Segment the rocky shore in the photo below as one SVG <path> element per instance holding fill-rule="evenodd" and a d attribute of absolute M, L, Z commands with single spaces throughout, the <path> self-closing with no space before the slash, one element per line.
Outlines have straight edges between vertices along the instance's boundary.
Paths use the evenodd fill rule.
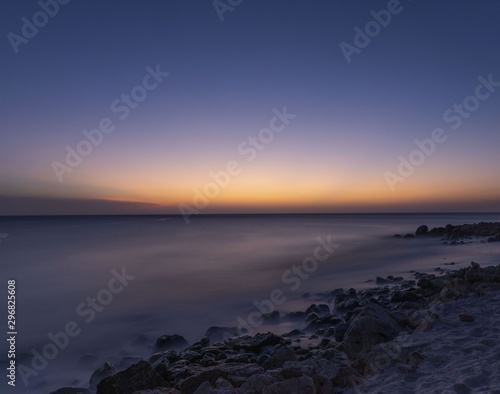
<path fill-rule="evenodd" d="M 390 276 L 373 278 L 375 286 L 367 290 L 338 289 L 320 295 L 322 302 L 317 302 L 304 311 L 287 314 L 274 313 L 263 317 L 277 322 L 294 320 L 300 328 L 285 334 L 261 333 L 254 335 L 239 335 L 235 327 L 211 327 L 199 342 L 190 345 L 181 335 L 164 335 L 157 339 L 153 352 L 147 361 L 131 357 L 115 365 L 106 363 L 91 375 L 88 388 L 62 388 L 53 393 L 58 394 L 94 393 L 103 394 L 236 394 L 390 392 L 416 392 L 410 386 L 420 384 L 421 392 L 454 392 L 458 393 L 483 392 L 500 393 L 500 381 L 498 377 L 500 331 L 494 322 L 499 320 L 498 305 L 500 298 L 500 265 L 483 268 L 471 261 L 470 266 L 454 270 L 440 271 L 435 274 L 412 272 L 413 279 Z M 499 224 L 481 223 L 477 225 L 454 226 L 430 230 L 420 227 L 417 236 L 437 235 L 457 239 L 470 236 L 495 236 Z M 460 376 L 453 375 L 470 357 L 478 359 L 467 371 L 479 368 L 471 379 L 463 370 Z M 432 380 L 435 371 L 450 365 L 447 378 L 438 375 L 436 381 Z M 461 351 L 451 361 L 447 353 L 455 351 L 454 346 Z M 439 347 L 445 338 L 453 344 Z"/>
<path fill-rule="evenodd" d="M 430 237 L 440 237 L 445 243 L 449 243 L 453 245 L 460 243 L 474 242 L 474 240 L 478 240 L 481 242 L 500 242 L 500 223 L 496 222 L 480 222 L 482 223 L 455 225 L 448 224 L 446 227 L 436 227 L 429 230 L 428 225 L 423 225 L 417 228 L 415 234 L 410 233 L 403 236 L 400 233 L 393 236 L 399 238 Z"/>

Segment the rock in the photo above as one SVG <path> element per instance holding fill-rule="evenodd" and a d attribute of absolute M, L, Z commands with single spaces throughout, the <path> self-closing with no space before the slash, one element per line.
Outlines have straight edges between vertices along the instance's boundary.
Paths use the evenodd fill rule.
<path fill-rule="evenodd" d="M 177 335 L 163 335 L 157 339 L 154 350 L 155 352 L 159 352 L 171 349 L 172 350 L 183 350 L 189 346 L 189 344 L 183 336 Z"/>
<path fill-rule="evenodd" d="M 154 370 L 148 362 L 144 361 L 140 361 L 140 362 L 130 367 L 126 370 L 104 379 L 97 386 L 97 394 L 132 394 L 136 391 L 143 390 L 148 390 L 167 386 L 167 382 Z"/>
<path fill-rule="evenodd" d="M 386 342 L 394 338 L 398 335 L 402 328 L 386 309 L 369 301 L 362 309 L 358 315 L 354 318 L 345 334 L 342 344 L 346 353 L 351 360 L 371 350 L 372 346 L 381 343 Z"/>
<path fill-rule="evenodd" d="M 154 388 L 156 389 L 148 390 L 142 390 L 134 392 L 133 394 L 181 394 L 181 392 L 174 388 Z"/>
<path fill-rule="evenodd" d="M 106 362 L 106 363 L 93 372 L 89 380 L 89 385 L 90 389 L 95 389 L 100 381 L 112 375 L 117 372 L 115 367 L 110 363 Z"/>
<path fill-rule="evenodd" d="M 240 387 L 240 394 L 251 394 L 262 393 L 263 389 L 271 386 L 277 382 L 276 378 L 263 374 L 255 375 L 249 377 L 247 381 Z"/>
<path fill-rule="evenodd" d="M 122 371 L 139 362 L 142 360 L 142 357 L 135 355 L 137 356 L 128 356 L 123 358 L 115 365 L 116 371 Z"/>
<path fill-rule="evenodd" d="M 68 387 L 64 387 L 50 393 L 51 394 L 89 394 L 91 393 L 88 389 L 84 388 L 78 388 Z"/>
<path fill-rule="evenodd" d="M 261 394 L 282 394 L 287 393 L 291 394 L 295 393 L 300 394 L 315 394 L 315 388 L 313 380 L 307 376 L 303 376 L 299 378 L 293 378 L 283 381 L 275 383 L 270 386 L 264 386 Z"/>
<path fill-rule="evenodd" d="M 326 316 L 330 314 L 330 309 L 328 305 L 326 304 L 321 304 L 315 305 L 317 304 L 312 304 L 305 312 L 307 316 L 313 313 L 315 313 L 317 316 L 322 317 Z"/>
<path fill-rule="evenodd" d="M 406 290 L 398 290 L 394 292 L 392 296 L 390 301 L 394 303 L 407 302 L 405 301 L 414 302 L 418 302 L 422 301 L 422 297 L 417 294 L 415 290 L 416 289 L 408 289 Z"/>
<path fill-rule="evenodd" d="M 342 342 L 344 339 L 345 334 L 349 326 L 347 323 L 339 323 L 335 328 L 334 334 L 336 342 Z"/>
<path fill-rule="evenodd" d="M 219 343 L 223 342 L 226 338 L 234 337 L 238 335 L 237 327 L 224 327 L 212 326 L 206 331 L 205 336 L 209 338 L 211 343 Z"/>
<path fill-rule="evenodd" d="M 169 363 L 173 363 L 179 361 L 180 359 L 179 353 L 173 350 L 166 350 L 168 351 L 160 352 L 156 353 L 152 355 L 148 361 L 153 365 L 154 364 L 158 361 L 163 359 L 164 360 L 168 360 Z"/>
<path fill-rule="evenodd" d="M 276 349 L 270 354 L 270 358 L 263 363 L 262 365 L 264 369 L 274 369 L 282 367 L 286 361 L 292 361 L 296 360 L 296 356 L 295 352 L 291 346 L 281 346 Z"/>
<path fill-rule="evenodd" d="M 480 267 L 480 265 L 479 264 L 472 261 L 471 264 L 471 268 L 474 269 L 479 269 Z"/>
<path fill-rule="evenodd" d="M 222 378 L 236 385 L 239 383 L 241 384 L 252 375 L 262 374 L 264 372 L 263 368 L 256 364 L 245 364 L 229 363 L 207 368 L 201 368 L 196 370 L 192 370 L 192 375 L 180 381 L 177 386 L 180 391 L 184 394 L 192 394 L 198 389 L 201 384 L 207 381 L 214 386 L 217 379 Z"/>
<path fill-rule="evenodd" d="M 413 368 L 417 368 L 423 360 L 424 358 L 424 356 L 420 353 L 416 351 L 413 352 L 409 354 L 407 362 Z"/>
<path fill-rule="evenodd" d="M 299 329 L 295 329 L 291 331 L 282 335 L 285 337 L 296 337 L 301 336 L 305 334 L 304 331 L 298 330 Z"/>
<path fill-rule="evenodd" d="M 472 315 L 464 314 L 460 314 L 459 317 L 460 321 L 465 322 L 474 322 L 475 320 L 473 316 Z"/>
<path fill-rule="evenodd" d="M 267 333 L 259 333 L 254 336 L 241 341 L 235 343 L 233 346 L 236 350 L 244 349 L 243 350 L 252 352 L 259 353 L 262 348 L 267 346 L 284 345 L 285 343 L 284 339 L 279 336 L 269 332 Z"/>
<path fill-rule="evenodd" d="M 419 236 L 423 235 L 427 235 L 429 231 L 428 226 L 424 225 L 422 225 L 418 227 L 415 233 L 415 235 Z"/>
<path fill-rule="evenodd" d="M 402 238 L 409 239 L 413 238 L 416 236 L 413 234 L 407 234 Z"/>

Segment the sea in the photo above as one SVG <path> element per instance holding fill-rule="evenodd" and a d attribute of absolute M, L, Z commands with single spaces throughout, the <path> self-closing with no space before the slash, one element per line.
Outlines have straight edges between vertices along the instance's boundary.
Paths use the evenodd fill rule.
<path fill-rule="evenodd" d="M 7 339 L 7 280 L 15 280 L 16 294 L 15 315 L 16 387 L 8 392 L 48 393 L 60 387 L 87 387 L 91 373 L 105 362 L 116 364 L 127 357 L 131 360 L 151 357 L 156 339 L 162 335 L 182 335 L 191 343 L 199 341 L 210 326 L 236 327 L 241 333 L 272 332 L 282 333 L 291 329 L 290 324 L 268 324 L 259 322 L 258 313 L 277 311 L 281 314 L 304 310 L 324 294 L 338 288 L 374 288 L 376 277 L 391 275 L 412 278 L 412 271 L 431 272 L 438 268 L 463 267 L 474 261 L 482 265 L 500 265 L 500 244 L 471 240 L 462 245 L 448 245 L 438 238 L 394 238 L 395 234 L 413 234 L 420 224 L 431 227 L 471 223 L 500 221 L 500 213 L 433 214 L 325 214 L 261 215 L 202 215 L 191 218 L 189 225 L 178 215 L 116 216 L 48 216 L 0 217 L 0 257 L 4 300 L 0 304 Z M 8 342 L 2 339 L 0 358 L 2 369 L 8 366 Z M 8 388 L 4 372 L 1 393 Z"/>

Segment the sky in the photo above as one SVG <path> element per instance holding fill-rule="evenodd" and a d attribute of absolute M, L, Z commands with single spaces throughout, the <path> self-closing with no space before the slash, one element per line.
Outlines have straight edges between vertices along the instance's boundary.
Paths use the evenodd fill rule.
<path fill-rule="evenodd" d="M 206 1 L 46 1 L 4 1 L 0 6 L 0 56 L 0 215 L 83 214 L 148 214 L 368 212 L 500 212 L 500 117 L 498 109 L 500 102 L 500 4 L 497 0 L 471 1 L 336 1 L 326 0 L 304 1 L 228 0 Z"/>

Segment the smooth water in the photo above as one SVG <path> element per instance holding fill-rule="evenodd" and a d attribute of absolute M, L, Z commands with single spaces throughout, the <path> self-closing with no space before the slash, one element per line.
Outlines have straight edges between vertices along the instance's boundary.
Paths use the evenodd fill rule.
<path fill-rule="evenodd" d="M 150 356 L 155 338 L 164 334 L 182 334 L 192 343 L 202 337 L 209 326 L 235 326 L 265 300 L 269 300 L 273 291 L 278 290 L 283 302 L 276 308 L 283 312 L 302 310 L 313 301 L 302 298 L 304 293 L 313 294 L 339 288 L 373 286 L 367 280 L 390 274 L 408 275 L 410 270 L 430 270 L 453 260 L 459 266 L 469 264 L 472 259 L 482 264 L 500 264 L 500 244 L 478 243 L 457 246 L 443 245 L 439 239 L 394 239 L 391 235 L 411 233 L 422 223 L 430 227 L 486 221 L 500 221 L 500 214 L 365 214 L 359 215 L 218 215 L 194 217 L 188 225 L 178 216 L 26 217 L 0 217 L 0 233 L 9 235 L 0 239 L 0 259 L 4 287 L 9 278 L 17 279 L 17 361 L 38 374 L 27 378 L 31 390 L 42 393 L 64 386 L 86 386 L 93 370 L 105 361 L 115 362 L 128 355 Z M 37 371 L 32 366 L 34 351 L 43 352 L 43 347 L 52 341 L 48 335 L 63 332 L 69 322 L 74 334 L 57 354 Z M 16 392 L 26 387 L 18 369 Z M 128 279 L 114 280 L 123 269 Z M 6 346 L 0 356 L 5 361 Z"/>

